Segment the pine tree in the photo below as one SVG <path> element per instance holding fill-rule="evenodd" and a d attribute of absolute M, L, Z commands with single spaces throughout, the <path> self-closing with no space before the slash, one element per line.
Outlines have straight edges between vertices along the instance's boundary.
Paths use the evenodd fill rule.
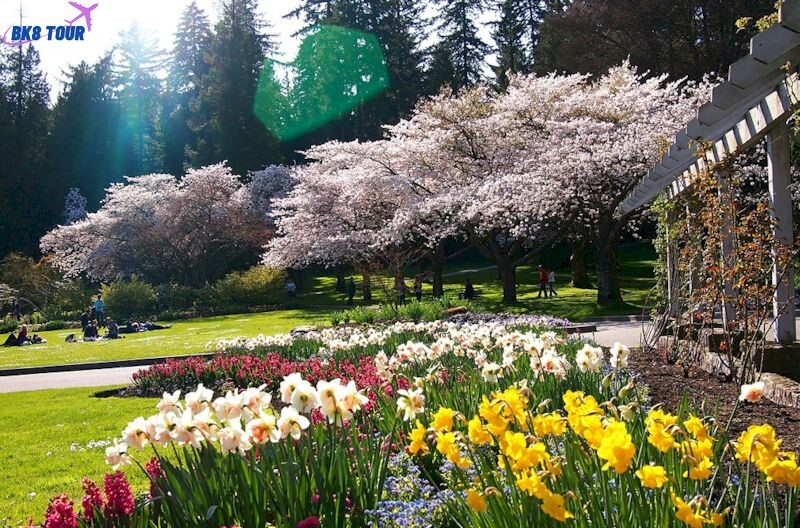
<path fill-rule="evenodd" d="M 50 167 L 50 179 L 53 183 L 53 197 L 63 197 L 71 187 L 80 187 L 87 198 L 90 208 L 96 208 L 105 194 L 104 190 L 109 184 L 120 180 L 126 171 L 124 136 L 118 134 L 122 125 L 120 103 L 114 92 L 116 77 L 113 70 L 113 56 L 109 53 L 92 66 L 83 61 L 66 72 L 67 80 L 53 110 L 53 126 L 48 142 L 47 159 L 57 161 Z"/>
<path fill-rule="evenodd" d="M 184 10 L 175 33 L 175 41 L 170 58 L 168 85 L 168 94 L 162 118 L 164 125 L 164 165 L 166 172 L 173 174 L 181 174 L 192 159 L 197 157 L 198 136 L 206 134 L 209 118 L 206 105 L 200 103 L 201 90 L 210 69 L 212 32 L 208 19 L 204 11 L 193 1 Z"/>
<path fill-rule="evenodd" d="M 441 0 L 441 6 L 439 16 L 439 31 L 444 48 L 448 53 L 453 66 L 455 75 L 451 82 L 451 86 L 454 90 L 475 85 L 482 81 L 484 77 L 483 69 L 485 64 L 485 58 L 489 52 L 489 46 L 479 37 L 476 23 L 485 9 L 485 0 Z"/>
<path fill-rule="evenodd" d="M 210 69 L 203 91 L 201 105 L 206 105 L 210 116 L 208 135 L 200 140 L 193 164 L 205 164 L 211 161 L 227 160 L 235 173 L 242 174 L 281 160 L 276 139 L 254 115 L 255 96 L 266 54 L 275 48 L 265 31 L 266 23 L 257 15 L 257 0 L 225 0 L 222 5 L 222 15 L 216 26 L 212 46 Z"/>
<path fill-rule="evenodd" d="M 159 117 L 162 108 L 161 97 L 161 82 L 157 74 L 163 65 L 163 57 L 153 41 L 147 37 L 136 23 L 127 31 L 122 33 L 118 59 L 115 65 L 118 82 L 122 87 L 119 94 L 122 106 L 123 118 L 121 133 L 128 148 L 128 160 L 125 168 L 128 175 L 137 175 L 160 171 L 163 167 L 163 155 L 162 134 Z"/>
<path fill-rule="evenodd" d="M 496 46 L 498 64 L 494 68 L 498 88 L 504 90 L 508 85 L 508 73 L 528 73 L 532 65 L 528 55 L 526 55 L 523 39 L 525 30 L 523 22 L 520 18 L 520 0 L 502 0 L 499 4 L 500 18 L 494 25 L 493 36 Z"/>
<path fill-rule="evenodd" d="M 4 203 L 0 202 L 8 213 L 0 219 L 0 255 L 12 250 L 24 250 L 31 253 L 36 253 L 38 236 L 47 226 L 53 214 L 53 204 L 48 202 L 45 149 L 50 120 L 49 101 L 49 85 L 41 68 L 39 52 L 31 45 L 19 47 L 4 54 L 0 66 L 0 84 L 4 85 L 0 119 L 4 124 L 2 156 L 0 163 L 0 194 Z"/>
<path fill-rule="evenodd" d="M 301 18 L 307 23 L 300 33 L 311 39 L 321 25 L 333 25 L 367 33 L 376 38 L 383 54 L 382 66 L 386 68 L 389 77 L 385 81 L 388 86 L 383 93 L 359 105 L 356 109 L 334 122 L 303 138 L 299 148 L 327 139 L 376 139 L 382 136 L 384 124 L 395 123 L 402 117 L 407 116 L 425 90 L 423 68 L 424 55 L 419 46 L 423 38 L 424 6 L 421 2 L 410 0 L 375 0 L 371 1 L 337 0 L 328 1 L 306 0 L 288 16 Z M 319 57 L 311 62 L 309 50 L 301 48 L 307 56 L 299 57 L 298 64 L 308 80 L 317 75 L 327 77 L 324 64 Z M 355 68 L 364 67 L 363 76 L 368 77 L 376 75 L 373 63 L 359 64 L 359 52 L 348 42 L 337 43 L 351 54 L 347 66 Z M 335 46 L 336 42 L 328 42 L 328 47 Z M 310 71 L 319 68 L 319 72 Z"/>

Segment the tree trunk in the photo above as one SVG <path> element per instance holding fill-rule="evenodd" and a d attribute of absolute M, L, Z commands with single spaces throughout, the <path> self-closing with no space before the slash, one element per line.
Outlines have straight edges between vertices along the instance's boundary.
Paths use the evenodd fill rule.
<path fill-rule="evenodd" d="M 365 302 L 369 302 L 372 300 L 371 285 L 371 280 L 369 272 L 362 272 L 362 285 L 363 299 Z"/>
<path fill-rule="evenodd" d="M 595 265 L 597 277 L 597 303 L 602 306 L 609 306 L 622 301 L 616 267 L 616 260 L 613 247 L 611 243 L 607 241 L 598 244 L 595 254 Z"/>
<path fill-rule="evenodd" d="M 346 293 L 346 287 L 345 272 L 343 268 L 338 265 L 335 269 L 336 277 L 336 291 L 342 293 Z"/>
<path fill-rule="evenodd" d="M 576 288 L 588 289 L 592 287 L 591 282 L 588 275 L 586 261 L 586 247 L 584 242 L 572 244 L 572 251 L 570 259 L 571 269 L 571 278 L 572 286 Z"/>
<path fill-rule="evenodd" d="M 443 282 L 443 276 L 444 254 L 443 249 L 440 247 L 433 252 L 431 257 L 433 281 L 433 293 L 434 297 L 440 298 L 444 295 Z"/>
<path fill-rule="evenodd" d="M 517 302 L 516 291 L 516 267 L 510 259 L 498 263 L 498 270 L 499 270 L 503 287 L 503 304 L 513 304 Z"/>

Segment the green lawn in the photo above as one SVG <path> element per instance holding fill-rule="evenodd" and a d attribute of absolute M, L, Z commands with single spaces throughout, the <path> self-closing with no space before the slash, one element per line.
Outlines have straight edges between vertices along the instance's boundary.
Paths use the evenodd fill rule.
<path fill-rule="evenodd" d="M 517 268 L 517 292 L 518 302 L 512 306 L 502 305 L 502 284 L 495 269 L 484 269 L 493 264 L 475 251 L 445 264 L 445 292 L 455 298 L 463 288 L 464 280 L 470 277 L 480 296 L 479 307 L 489 311 L 500 311 L 544 313 L 563 317 L 577 321 L 585 317 L 616 315 L 640 314 L 649 291 L 655 284 L 653 272 L 657 257 L 651 242 L 624 244 L 616 249 L 621 266 L 620 279 L 624 303 L 610 307 L 602 307 L 596 304 L 596 289 L 580 289 L 569 287 L 570 269 L 557 270 L 557 289 L 559 297 L 548 299 L 535 299 L 538 292 L 537 264 Z M 346 295 L 335 291 L 335 277 L 323 274 L 318 274 L 307 279 L 306 288 L 310 293 L 303 294 L 292 303 L 294 307 L 314 306 L 340 307 L 346 303 Z M 373 302 L 385 301 L 385 293 L 377 284 L 377 277 L 373 286 Z M 416 265 L 406 271 L 407 284 L 411 286 L 414 275 L 420 271 Z M 353 275 L 358 287 L 356 303 L 361 305 L 361 276 Z M 428 299 L 432 294 L 432 284 L 425 283 L 422 294 Z"/>
<path fill-rule="evenodd" d="M 221 338 L 285 332 L 301 324 L 327 324 L 332 310 L 341 309 L 346 300 L 345 295 L 335 291 L 335 278 L 321 274 L 309 279 L 306 284 L 307 292 L 291 302 L 291 309 L 262 313 L 201 318 L 174 322 L 172 329 L 129 335 L 123 340 L 86 343 L 65 343 L 64 338 L 75 330 L 41 332 L 47 344 L 18 348 L 0 348 L 0 369 L 6 368 L 191 354 L 205 352 L 207 344 Z M 644 300 L 654 283 L 653 270 L 656 256 L 651 244 L 630 244 L 619 248 L 622 290 L 626 303 L 609 308 L 596 305 L 596 290 L 568 288 L 569 270 L 557 270 L 559 298 L 536 299 L 538 288 L 535 265 L 518 268 L 518 302 L 512 306 L 502 305 L 502 286 L 495 270 L 472 271 L 491 265 L 486 261 L 473 256 L 449 267 L 447 271 L 458 273 L 445 278 L 445 291 L 455 298 L 462 289 L 467 276 L 473 281 L 480 296 L 478 306 L 489 311 L 544 313 L 576 320 L 591 316 L 641 313 Z M 376 284 L 374 288 L 374 302 L 382 302 L 385 294 Z M 430 284 L 424 284 L 424 294 L 428 299 L 432 293 Z M 361 297 L 360 288 L 356 300 Z"/>
<path fill-rule="evenodd" d="M 624 303 L 610 307 L 601 307 L 596 302 L 597 291 L 593 289 L 580 289 L 569 286 L 570 270 L 557 270 L 557 280 L 556 287 L 559 297 L 537 299 L 538 291 L 538 264 L 520 267 L 517 271 L 517 304 L 508 306 L 502 304 L 502 284 L 495 270 L 487 270 L 447 277 L 445 281 L 445 291 L 456 296 L 463 288 L 464 280 L 469 277 L 475 286 L 479 296 L 478 305 L 490 311 L 502 311 L 540 313 L 563 317 L 575 321 L 588 317 L 617 315 L 640 314 L 649 291 L 655 284 L 653 270 L 656 263 L 656 255 L 652 245 L 648 243 L 627 245 L 619 248 L 618 253 L 621 266 L 620 277 L 621 287 Z M 473 269 L 481 267 L 481 263 L 474 263 Z"/>
<path fill-rule="evenodd" d="M 139 398 L 100 398 L 93 395 L 102 389 L 72 389 L 0 394 L 0 526 L 19 526 L 29 514 L 40 523 L 49 498 L 64 491 L 79 505 L 81 496 L 80 480 L 84 476 L 99 480 L 111 469 L 104 463 L 105 449 L 103 445 L 93 447 L 92 443 L 109 441 L 120 435 L 122 428 L 136 416 L 153 414 L 156 400 Z M 146 489 L 145 480 L 138 475 L 138 470 L 132 466 L 125 469 L 138 492 Z"/>
<path fill-rule="evenodd" d="M 216 343 L 217 339 L 241 336 L 254 336 L 260 333 L 267 334 L 286 332 L 299 325 L 328 322 L 328 311 L 316 309 L 294 309 L 252 314 L 233 315 L 203 318 L 173 322 L 170 329 L 127 335 L 125 339 L 110 341 L 67 343 L 63 339 L 76 330 L 49 331 L 39 333 L 47 340 L 46 344 L 21 347 L 0 348 L 0 369 L 59 364 L 178 355 L 186 355 L 205 352 L 207 343 Z"/>

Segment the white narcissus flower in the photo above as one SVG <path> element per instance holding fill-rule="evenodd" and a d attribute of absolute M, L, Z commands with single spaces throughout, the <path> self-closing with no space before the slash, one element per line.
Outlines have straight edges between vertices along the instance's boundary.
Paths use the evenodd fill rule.
<path fill-rule="evenodd" d="M 218 434 L 218 438 L 221 446 L 222 453 L 229 453 L 236 452 L 243 453 L 252 448 L 249 437 L 246 431 L 242 430 L 237 421 L 233 423 L 238 425 L 231 425 L 220 430 Z"/>
<path fill-rule="evenodd" d="M 338 378 L 330 381 L 319 380 L 317 384 L 317 392 L 323 412 L 332 412 L 336 407 L 338 399 L 339 400 L 342 389 L 341 381 Z"/>
<path fill-rule="evenodd" d="M 763 396 L 765 386 L 764 382 L 759 381 L 751 384 L 744 384 L 741 386 L 741 390 L 739 398 L 740 401 L 746 401 L 752 403 L 758 402 Z"/>
<path fill-rule="evenodd" d="M 115 438 L 112 446 L 106 448 L 105 452 L 106 458 L 106 463 L 112 466 L 112 469 L 116 471 L 121 465 L 131 464 L 131 460 L 127 453 L 128 445 L 123 442 L 120 442 Z"/>
<path fill-rule="evenodd" d="M 243 403 L 241 393 L 228 391 L 224 397 L 220 397 L 213 401 L 213 407 L 217 416 L 220 421 L 231 421 L 240 419 L 242 415 L 242 409 Z"/>
<path fill-rule="evenodd" d="M 603 351 L 601 347 L 594 347 L 586 343 L 576 354 L 575 362 L 581 372 L 599 372 L 602 365 Z"/>
<path fill-rule="evenodd" d="M 404 421 L 409 421 L 414 419 L 417 414 L 424 412 L 425 397 L 423 396 L 422 389 L 418 389 L 408 390 L 402 389 L 398 391 L 399 397 L 397 401 L 398 409 L 404 412 Z"/>
<path fill-rule="evenodd" d="M 180 445 L 190 445 L 196 448 L 200 448 L 200 442 L 205 439 L 201 430 L 196 427 L 194 416 L 191 412 L 186 411 L 178 418 L 173 427 L 170 434 L 173 440 Z"/>
<path fill-rule="evenodd" d="M 345 421 L 349 421 L 353 417 L 353 413 L 341 401 L 337 401 L 336 405 L 331 409 L 324 408 L 323 411 L 329 423 L 339 426 L 343 425 Z"/>
<path fill-rule="evenodd" d="M 498 378 L 502 377 L 503 372 L 502 367 L 498 364 L 494 362 L 484 363 L 481 373 L 484 381 L 491 382 L 496 382 Z"/>
<path fill-rule="evenodd" d="M 173 413 L 160 413 L 147 418 L 147 431 L 151 442 L 162 447 L 166 445 L 171 439 L 170 432 L 177 418 L 177 416 Z"/>
<path fill-rule="evenodd" d="M 199 413 L 202 409 L 203 406 L 211 403 L 213 399 L 213 391 L 204 387 L 204 386 L 201 382 L 195 391 L 187 393 L 185 399 L 186 408 L 190 410 L 193 413 Z"/>
<path fill-rule="evenodd" d="M 352 412 L 360 411 L 369 401 L 369 398 L 356 388 L 355 382 L 351 380 L 348 384 L 341 389 L 340 399 L 344 407 L 348 410 Z"/>
<path fill-rule="evenodd" d="M 293 407 L 287 406 L 282 409 L 280 417 L 277 423 L 282 439 L 286 438 L 289 436 L 296 440 L 300 438 L 302 434 L 302 431 L 308 428 L 310 424 L 309 419 L 302 415 Z"/>
<path fill-rule="evenodd" d="M 270 441 L 276 444 L 281 438 L 281 433 L 278 427 L 276 417 L 272 414 L 267 414 L 262 411 L 255 418 L 248 422 L 245 428 L 253 443 L 260 444 L 264 444 Z"/>
<path fill-rule="evenodd" d="M 245 390 L 241 393 L 242 403 L 243 407 L 249 410 L 251 413 L 256 414 L 264 407 L 268 407 L 271 403 L 271 394 L 265 392 L 266 384 L 263 384 L 257 387 L 252 387 Z"/>
<path fill-rule="evenodd" d="M 162 398 L 155 407 L 163 413 L 170 412 L 180 413 L 181 409 L 179 403 L 181 391 L 179 389 L 173 393 L 164 392 Z"/>
<path fill-rule="evenodd" d="M 304 380 L 296 386 L 292 394 L 291 401 L 292 406 L 300 413 L 307 414 L 320 405 L 320 400 L 316 390 L 314 388 L 309 382 Z"/>
<path fill-rule="evenodd" d="M 140 416 L 128 424 L 124 429 L 122 433 L 122 440 L 126 445 L 134 447 L 139 450 L 143 449 L 149 442 L 151 438 L 148 432 L 151 429 L 148 423 L 144 418 Z"/>
<path fill-rule="evenodd" d="M 297 385 L 304 381 L 300 373 L 293 373 L 284 377 L 282 382 L 280 383 L 279 390 L 281 394 L 281 400 L 283 403 L 290 404 L 291 402 L 292 395 Z"/>
<path fill-rule="evenodd" d="M 630 351 L 628 347 L 616 341 L 610 349 L 610 357 L 609 362 L 613 368 L 620 369 L 627 368 Z"/>

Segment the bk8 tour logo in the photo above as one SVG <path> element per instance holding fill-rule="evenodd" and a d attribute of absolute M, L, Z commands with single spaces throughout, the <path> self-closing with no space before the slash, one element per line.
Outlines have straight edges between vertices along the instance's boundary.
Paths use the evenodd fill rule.
<path fill-rule="evenodd" d="M 67 2 L 80 13 L 72 19 L 65 19 L 66 25 L 48 25 L 44 26 L 34 25 L 28 26 L 22 25 L 9 27 L 0 39 L 3 44 L 14 46 L 20 46 L 44 39 L 50 41 L 83 41 L 86 33 L 92 30 L 91 13 L 99 5 L 95 3 L 88 7 L 82 5 L 75 2 Z M 81 19 L 85 19 L 85 27 L 73 25 Z"/>

